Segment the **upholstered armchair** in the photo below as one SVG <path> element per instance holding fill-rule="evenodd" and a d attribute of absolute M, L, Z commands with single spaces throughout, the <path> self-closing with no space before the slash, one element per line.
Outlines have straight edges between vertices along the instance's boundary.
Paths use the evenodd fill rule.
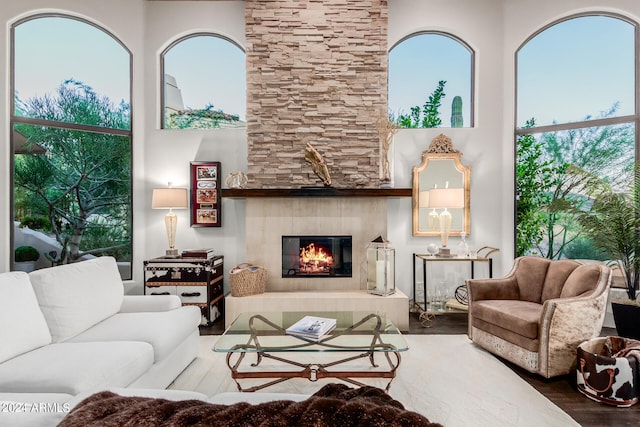
<path fill-rule="evenodd" d="M 499 356 L 529 371 L 548 378 L 569 373 L 575 364 L 577 347 L 583 341 L 599 336 L 604 320 L 609 287 L 611 280 L 611 270 L 605 265 L 594 263 L 584 263 L 574 260 L 551 260 L 544 258 L 528 256 L 516 259 L 510 272 L 504 278 L 488 279 L 470 279 L 466 281 L 469 300 L 469 312 L 468 334 L 474 343 Z"/>

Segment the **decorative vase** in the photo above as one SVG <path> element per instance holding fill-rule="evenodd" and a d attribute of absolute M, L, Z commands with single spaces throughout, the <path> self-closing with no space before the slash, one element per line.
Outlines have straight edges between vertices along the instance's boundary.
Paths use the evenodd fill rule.
<path fill-rule="evenodd" d="M 389 144 L 388 148 L 382 147 L 381 154 L 381 177 L 380 188 L 394 188 L 394 170 L 393 165 L 394 149 L 393 144 Z"/>
<path fill-rule="evenodd" d="M 226 176 L 225 182 L 228 188 L 235 189 L 242 189 L 246 187 L 248 180 L 246 175 L 243 172 L 237 171 L 235 172 L 231 172 Z"/>
<path fill-rule="evenodd" d="M 457 252 L 457 256 L 460 258 L 468 258 L 469 256 L 470 251 L 467 243 L 466 242 L 466 233 L 462 232 L 461 233 L 461 240 L 459 244 L 458 245 Z"/>

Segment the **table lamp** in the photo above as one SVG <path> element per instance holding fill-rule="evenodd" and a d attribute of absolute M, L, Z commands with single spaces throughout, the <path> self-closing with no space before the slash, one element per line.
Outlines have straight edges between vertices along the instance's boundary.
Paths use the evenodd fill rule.
<path fill-rule="evenodd" d="M 186 209 L 188 206 L 188 190 L 185 188 L 172 188 L 170 182 L 168 188 L 157 188 L 153 190 L 152 199 L 152 209 L 170 209 L 165 218 L 165 224 L 169 245 L 169 249 L 166 250 L 166 257 L 171 258 L 179 258 L 178 250 L 174 248 L 177 223 L 177 217 L 172 209 Z"/>
<path fill-rule="evenodd" d="M 441 243 L 442 245 L 439 252 L 440 255 L 450 255 L 450 249 L 446 247 L 447 245 L 449 233 L 451 228 L 452 217 L 448 209 L 455 208 L 464 208 L 464 188 L 435 188 L 430 190 L 429 191 L 429 207 L 436 209 L 443 209 L 439 216 L 439 222 L 441 237 Z"/>
<path fill-rule="evenodd" d="M 439 216 L 434 207 L 428 215 L 428 230 L 432 231 L 436 230 L 437 226 L 438 226 Z M 429 204 L 429 189 L 424 191 L 420 191 L 419 196 L 419 208 L 432 208 Z"/>

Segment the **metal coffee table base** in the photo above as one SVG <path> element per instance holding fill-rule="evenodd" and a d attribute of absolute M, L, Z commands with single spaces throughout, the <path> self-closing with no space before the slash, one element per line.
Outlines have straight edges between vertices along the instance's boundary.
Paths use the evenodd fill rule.
<path fill-rule="evenodd" d="M 336 349 L 343 348 L 346 352 L 351 350 L 331 343 L 332 340 L 339 336 L 347 335 L 363 323 L 373 318 L 378 318 L 378 327 L 371 332 L 371 344 L 369 350 L 361 351 L 356 355 L 345 357 L 326 363 L 303 363 L 277 355 L 268 348 L 261 348 L 259 341 L 259 334 L 250 321 L 251 337 L 247 344 L 237 345 L 233 350 L 227 354 L 226 362 L 239 391 L 246 392 L 253 392 L 295 378 L 306 378 L 313 382 L 325 378 L 335 378 L 359 386 L 366 385 L 357 379 L 370 378 L 389 378 L 385 389 L 387 393 L 396 375 L 396 371 L 401 361 L 400 352 L 394 350 L 393 346 L 381 342 L 379 326 L 381 321 L 377 315 L 370 315 L 346 330 L 331 335 L 317 342 L 300 339 L 301 343 L 289 349 L 298 349 L 309 346 L 318 346 Z M 299 370 L 281 370 L 239 371 L 247 353 L 256 353 L 256 362 L 249 365 L 254 368 L 259 367 L 263 359 L 269 359 L 300 368 Z M 330 368 L 356 360 L 368 358 L 372 368 L 379 368 L 374 359 L 376 353 L 386 359 L 388 370 L 363 371 L 357 370 L 331 370 Z M 274 379 L 261 384 L 243 389 L 239 381 L 243 379 Z M 284 333 L 284 329 L 260 315 L 255 315 L 251 321 L 259 320 L 272 327 L 276 333 Z M 297 352 L 296 356 L 307 353 L 316 354 L 320 351 Z M 354 348 L 353 353 L 358 353 Z M 337 355 L 340 353 L 331 353 Z"/>

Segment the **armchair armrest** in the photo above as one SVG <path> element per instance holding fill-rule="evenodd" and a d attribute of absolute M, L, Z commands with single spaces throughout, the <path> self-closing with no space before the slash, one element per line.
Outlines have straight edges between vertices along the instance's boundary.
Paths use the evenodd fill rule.
<path fill-rule="evenodd" d="M 120 313 L 143 312 L 156 312 L 173 310 L 181 307 L 181 301 L 179 297 L 175 295 L 125 295 L 120 309 Z"/>
<path fill-rule="evenodd" d="M 540 348 L 540 368 L 545 372 L 549 372 L 545 376 L 549 377 L 566 373 L 565 366 L 571 366 L 576 358 L 576 348 L 581 342 L 596 337 L 600 334 L 604 319 L 607 301 L 607 294 L 606 292 L 593 295 L 551 299 L 544 302 L 540 322 L 539 337 L 541 341 L 548 343 Z"/>
<path fill-rule="evenodd" d="M 515 278 L 511 276 L 493 279 L 466 279 L 469 301 L 505 299 L 519 299 L 519 289 Z"/>

